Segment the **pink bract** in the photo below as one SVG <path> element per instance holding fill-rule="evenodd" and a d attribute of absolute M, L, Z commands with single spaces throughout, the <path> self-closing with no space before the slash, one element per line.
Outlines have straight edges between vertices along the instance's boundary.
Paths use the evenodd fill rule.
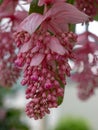
<path fill-rule="evenodd" d="M 77 9 L 73 6 L 69 4 L 61 2 L 59 2 L 55 3 L 52 7 L 53 8 L 50 8 L 48 12 L 47 12 L 43 15 L 35 13 L 33 13 L 26 18 L 19 26 L 19 30 L 17 31 L 24 31 L 22 30 L 26 31 L 31 34 L 35 32 L 38 27 L 42 24 L 43 24 L 43 27 L 55 33 L 61 33 L 62 31 L 67 32 L 68 30 L 68 24 L 71 24 L 82 23 L 88 20 L 89 17 Z"/>

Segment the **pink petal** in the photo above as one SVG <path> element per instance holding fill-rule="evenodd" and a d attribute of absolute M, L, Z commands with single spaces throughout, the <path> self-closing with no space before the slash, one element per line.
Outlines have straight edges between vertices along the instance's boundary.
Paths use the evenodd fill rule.
<path fill-rule="evenodd" d="M 59 24 L 58 25 L 59 29 L 61 29 L 61 31 L 66 32 L 68 32 L 69 31 L 68 24 L 67 25 L 64 21 L 64 24 L 63 22 Z"/>
<path fill-rule="evenodd" d="M 31 61 L 30 66 L 38 66 L 43 60 L 45 56 L 44 54 L 37 54 L 34 56 L 33 57 Z"/>
<path fill-rule="evenodd" d="M 29 32 L 31 35 L 34 31 L 35 33 L 36 28 L 37 29 L 44 19 L 43 20 L 43 15 L 35 13 L 33 13 L 27 17 L 23 20 L 19 26 L 18 32 L 19 31 L 24 31 L 22 30 Z"/>
<path fill-rule="evenodd" d="M 49 48 L 53 51 L 61 55 L 64 55 L 66 51 L 64 47 L 60 44 L 59 40 L 55 37 L 52 37 L 49 44 L 48 45 Z"/>
<path fill-rule="evenodd" d="M 33 53 L 37 52 L 39 49 L 39 48 L 40 47 L 36 46 L 30 51 Z"/>
<path fill-rule="evenodd" d="M 80 11 L 74 6 L 70 4 L 62 2 L 58 2 L 56 3 L 52 6 L 52 8 L 47 12 L 46 16 L 47 14 L 47 17 L 53 17 L 53 21 L 55 19 L 59 24 L 60 22 L 60 21 L 64 23 L 65 20 L 65 23 L 73 23 L 74 24 L 83 22 L 87 21 L 89 17 L 85 14 Z"/>
<path fill-rule="evenodd" d="M 60 33 L 62 33 L 62 29 L 61 28 L 56 22 L 50 21 L 47 25 L 47 27 L 49 31 L 55 33 L 53 34 L 57 34 L 57 32 Z M 65 30 L 69 31 L 67 29 L 67 28 Z M 67 24 L 67 26 L 68 26 L 68 25 Z"/>
<path fill-rule="evenodd" d="M 98 43 L 98 36 L 97 36 L 94 34 L 90 32 L 88 32 L 88 35 L 95 40 L 96 43 Z"/>
<path fill-rule="evenodd" d="M 28 51 L 28 50 L 32 48 L 32 42 L 30 41 L 24 44 L 23 45 L 20 50 L 20 52 L 23 52 L 21 53 L 26 52 Z"/>
<path fill-rule="evenodd" d="M 38 6 L 42 6 L 44 4 L 44 0 L 39 0 L 38 5 Z"/>
<path fill-rule="evenodd" d="M 31 3 L 33 1 L 31 0 L 27 0 L 28 3 Z"/>
<path fill-rule="evenodd" d="M 14 15 L 15 19 L 15 23 L 16 21 L 19 25 L 20 23 L 20 22 L 24 20 L 28 15 L 28 12 L 26 11 L 15 11 Z"/>
<path fill-rule="evenodd" d="M 88 32 L 84 32 L 86 33 L 81 33 L 83 34 L 78 35 L 77 42 L 78 44 L 82 45 L 88 41 Z"/>

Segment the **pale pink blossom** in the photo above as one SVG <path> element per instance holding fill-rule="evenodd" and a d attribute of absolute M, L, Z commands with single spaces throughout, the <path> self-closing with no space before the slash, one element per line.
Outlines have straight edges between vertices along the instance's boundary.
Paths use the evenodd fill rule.
<path fill-rule="evenodd" d="M 11 32 L 0 32 L 0 85 L 4 87 L 12 87 L 14 83 L 16 83 L 17 80 L 20 75 L 20 70 L 15 66 L 14 62 L 16 58 L 16 56 L 15 52 L 16 48 L 14 44 L 14 41 L 12 37 Z"/>
<path fill-rule="evenodd" d="M 87 99 L 94 94 L 94 92 L 98 85 L 98 71 L 97 64 L 98 66 L 98 61 L 96 54 L 96 53 L 98 49 L 97 43 L 98 39 L 98 37 L 90 32 L 84 32 L 84 33 L 79 35 L 78 38 L 78 43 L 79 47 L 77 47 L 74 49 L 74 53 L 76 58 L 74 62 L 75 63 L 74 70 L 76 70 L 72 77 L 77 83 L 78 81 L 78 87 L 77 85 L 78 91 L 78 95 L 81 100 L 85 100 Z M 93 40 L 92 42 L 89 38 L 92 38 Z"/>

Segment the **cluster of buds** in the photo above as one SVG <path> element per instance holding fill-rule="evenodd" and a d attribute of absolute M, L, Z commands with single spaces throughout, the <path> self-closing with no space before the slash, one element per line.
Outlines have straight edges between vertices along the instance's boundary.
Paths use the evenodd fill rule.
<path fill-rule="evenodd" d="M 79 9 L 88 15 L 92 17 L 90 18 L 92 18 L 97 15 L 98 11 L 98 5 L 97 7 L 98 3 L 98 0 L 93 0 L 95 1 L 89 0 L 84 1 L 86 0 L 76 0 L 76 4 L 78 9 Z"/>
<path fill-rule="evenodd" d="M 17 59 L 15 63 L 20 67 L 21 67 L 24 65 L 25 65 L 23 69 L 24 71 L 24 77 L 21 83 L 22 85 L 26 85 L 28 86 L 26 92 L 26 98 L 29 99 L 30 97 L 31 101 L 27 104 L 26 111 L 28 116 L 30 117 L 34 117 L 36 119 L 41 118 L 45 115 L 45 111 L 47 114 L 49 111 L 48 109 L 50 108 L 57 107 L 59 102 L 59 100 L 63 99 L 64 93 L 64 86 L 66 85 L 66 81 L 65 76 L 70 76 L 70 71 L 71 69 L 68 63 L 68 58 L 73 58 L 72 50 L 75 42 L 77 38 L 77 36 L 71 32 L 69 33 L 62 34 L 59 38 L 61 38 L 61 43 L 56 37 L 52 36 L 47 32 L 48 33 L 38 36 L 38 34 L 36 32 L 33 36 L 32 42 L 30 41 L 32 46 L 30 47 L 28 51 L 24 52 L 24 44 L 23 46 L 20 51 L 21 51 L 17 57 Z"/>

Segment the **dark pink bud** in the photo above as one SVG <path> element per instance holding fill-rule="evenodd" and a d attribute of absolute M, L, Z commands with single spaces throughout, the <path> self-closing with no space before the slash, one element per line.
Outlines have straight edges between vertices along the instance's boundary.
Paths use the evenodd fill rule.
<path fill-rule="evenodd" d="M 23 79 L 21 82 L 22 87 L 23 86 L 26 85 L 27 81 L 28 80 Z"/>
<path fill-rule="evenodd" d="M 45 88 L 49 89 L 53 86 L 52 85 L 50 82 L 46 82 L 45 84 Z"/>
<path fill-rule="evenodd" d="M 33 81 L 38 81 L 38 76 L 36 75 L 32 75 L 31 78 Z"/>

